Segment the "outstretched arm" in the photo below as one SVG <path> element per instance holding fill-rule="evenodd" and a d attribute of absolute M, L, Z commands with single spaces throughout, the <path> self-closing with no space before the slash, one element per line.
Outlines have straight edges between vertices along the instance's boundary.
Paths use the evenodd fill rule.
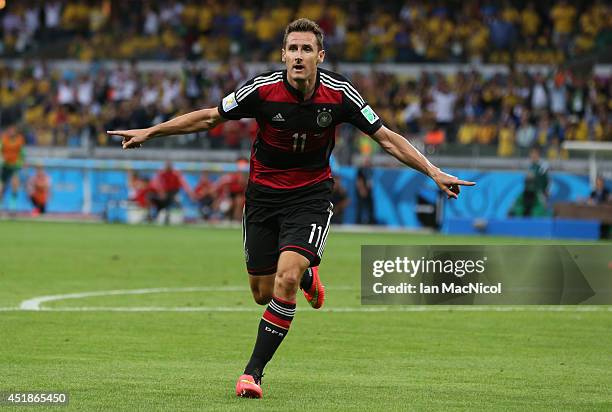
<path fill-rule="evenodd" d="M 213 108 L 203 109 L 191 112 L 174 118 L 165 122 L 143 129 L 119 130 L 107 131 L 108 134 L 115 135 L 123 137 L 122 145 L 124 149 L 141 147 L 144 142 L 154 137 L 158 137 L 184 134 L 208 130 L 225 120 L 221 116 L 217 107 Z"/>
<path fill-rule="evenodd" d="M 454 176 L 445 173 L 434 165 L 422 154 L 403 137 L 382 125 L 371 137 L 388 153 L 406 165 L 419 171 L 432 178 L 439 188 L 446 193 L 449 198 L 457 198 L 460 191 L 459 185 L 474 186 L 475 182 L 461 180 Z"/>

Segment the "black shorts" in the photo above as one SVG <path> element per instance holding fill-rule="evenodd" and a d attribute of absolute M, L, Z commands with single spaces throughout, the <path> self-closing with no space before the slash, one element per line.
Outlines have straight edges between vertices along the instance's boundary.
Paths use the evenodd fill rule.
<path fill-rule="evenodd" d="M 1 169 L 0 176 L 0 181 L 5 185 L 10 181 L 12 176 L 19 170 L 19 167 L 6 165 L 7 164 L 3 164 Z"/>
<path fill-rule="evenodd" d="M 276 272 L 278 259 L 282 251 L 293 251 L 300 254 L 310 261 L 310 266 L 319 266 L 329 232 L 330 224 L 333 213 L 333 205 L 330 200 L 331 194 L 331 185 L 325 182 L 321 186 L 302 192 L 289 192 L 285 197 L 285 203 L 275 203 L 281 198 L 268 195 L 265 201 L 257 201 L 257 196 L 253 195 L 253 187 L 247 189 L 247 197 L 243 217 L 243 234 L 244 248 L 247 270 L 250 275 L 270 275 Z"/>

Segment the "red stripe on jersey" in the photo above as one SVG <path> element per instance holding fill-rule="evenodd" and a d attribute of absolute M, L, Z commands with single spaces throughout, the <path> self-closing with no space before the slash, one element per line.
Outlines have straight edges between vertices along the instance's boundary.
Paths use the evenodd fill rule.
<path fill-rule="evenodd" d="M 293 189 L 315 184 L 331 178 L 332 175 L 330 167 L 318 170 L 296 169 L 288 169 L 284 170 L 278 169 L 274 169 L 267 167 L 252 156 L 251 159 L 250 180 L 254 183 L 276 189 Z"/>
<path fill-rule="evenodd" d="M 298 99 L 291 93 L 287 89 L 284 85 L 284 81 L 280 81 L 269 85 L 260 86 L 258 90 L 261 101 L 273 102 L 299 103 Z"/>
<path fill-rule="evenodd" d="M 292 144 L 291 136 L 295 133 L 291 130 L 283 130 L 272 127 L 268 122 L 260 124 L 260 131 L 259 135 L 267 144 L 280 150 L 292 150 L 288 147 Z"/>
<path fill-rule="evenodd" d="M 260 125 L 260 131 L 259 135 L 265 143 L 281 151 L 293 152 L 294 146 L 293 148 L 296 133 L 301 134 L 294 130 L 286 129 L 284 130 L 275 128 L 267 122 Z M 306 134 L 306 139 L 303 152 L 308 152 L 317 150 L 328 145 L 330 140 L 335 139 L 335 128 L 331 128 L 315 135 L 312 133 Z"/>
<path fill-rule="evenodd" d="M 343 101 L 342 92 L 329 88 L 321 83 L 314 96 L 313 97 L 313 103 L 318 104 L 326 103 L 327 104 L 331 103 L 332 104 L 342 104 Z"/>
<path fill-rule="evenodd" d="M 297 97 L 286 88 L 284 82 L 280 81 L 272 84 L 261 86 L 258 89 L 260 99 L 264 101 L 271 102 L 300 103 Z M 320 84 L 311 100 L 315 104 L 342 104 L 343 101 L 342 92 L 328 87 L 321 83 Z"/>
<path fill-rule="evenodd" d="M 263 319 L 280 327 L 285 329 L 289 329 L 291 322 L 292 321 L 285 320 L 278 317 L 273 314 L 267 310 L 266 310 L 263 315 Z"/>

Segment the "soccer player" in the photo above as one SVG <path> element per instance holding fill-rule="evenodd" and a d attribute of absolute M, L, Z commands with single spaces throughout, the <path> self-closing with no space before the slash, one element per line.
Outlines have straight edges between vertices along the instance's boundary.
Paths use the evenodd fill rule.
<path fill-rule="evenodd" d="M 324 60 L 323 33 L 315 22 L 301 18 L 286 26 L 281 55 L 286 69 L 266 73 L 253 78 L 224 98 L 218 107 L 197 110 L 146 129 L 108 131 L 112 135 L 123 136 L 123 149 L 137 148 L 153 137 L 191 133 L 212 128 L 223 121 L 255 117 L 260 128 L 253 144 L 243 220 L 244 249 L 252 294 L 258 304 L 267 305 L 260 322 L 254 349 L 243 374 L 238 380 L 235 391 L 238 396 L 262 398 L 261 379 L 264 369 L 287 334 L 295 313 L 297 291 L 300 287 L 311 306 L 320 309 L 324 300 L 324 289 L 318 274 L 318 268 L 326 244 L 333 207 L 330 201 L 333 186 L 329 160 L 334 144 L 336 125 L 347 121 L 372 137 L 389 153 L 405 164 L 429 176 L 449 197 L 456 198 L 459 192 L 459 185 L 474 185 L 443 172 L 432 164 L 405 139 L 384 126 L 378 116 L 346 78 L 341 75 L 318 67 Z"/>
<path fill-rule="evenodd" d="M 4 134 L 0 138 L 0 152 L 2 156 L 2 166 L 0 174 L 0 206 L 4 195 L 10 185 L 12 195 L 10 200 L 14 207 L 16 207 L 17 198 L 17 194 L 20 182 L 18 173 L 22 166 L 25 158 L 24 150 L 25 142 L 25 138 L 17 130 L 16 126 L 10 126 Z"/>
<path fill-rule="evenodd" d="M 153 178 L 152 185 L 156 189 L 153 196 L 151 196 L 150 200 L 154 207 L 152 219 L 155 219 L 162 210 L 166 209 L 165 223 L 169 225 L 170 219 L 170 208 L 177 203 L 177 196 L 180 190 L 184 189 L 189 196 L 193 199 L 193 194 L 189 186 L 181 172 L 175 169 L 171 161 L 166 161 L 163 169 Z"/>
<path fill-rule="evenodd" d="M 51 186 L 51 179 L 44 170 L 42 166 L 37 166 L 35 174 L 30 177 L 27 184 L 28 194 L 31 201 L 34 207 L 33 214 L 35 216 L 45 213 Z"/>

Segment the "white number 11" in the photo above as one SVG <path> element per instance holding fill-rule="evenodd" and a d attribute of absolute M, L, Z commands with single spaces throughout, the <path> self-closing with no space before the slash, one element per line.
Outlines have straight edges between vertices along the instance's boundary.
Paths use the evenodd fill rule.
<path fill-rule="evenodd" d="M 322 226 L 319 226 L 313 223 L 312 225 L 311 223 L 312 228 L 309 239 L 308 243 L 312 243 L 315 234 L 316 233 L 318 228 L 318 233 L 316 241 L 314 245 L 317 248 L 321 239 L 322 231 Z"/>
<path fill-rule="evenodd" d="M 296 133 L 292 136 L 294 140 L 293 143 L 293 151 L 295 152 L 300 151 L 298 152 L 303 152 L 305 147 L 307 135 L 306 133 L 302 134 L 300 134 Z"/>

